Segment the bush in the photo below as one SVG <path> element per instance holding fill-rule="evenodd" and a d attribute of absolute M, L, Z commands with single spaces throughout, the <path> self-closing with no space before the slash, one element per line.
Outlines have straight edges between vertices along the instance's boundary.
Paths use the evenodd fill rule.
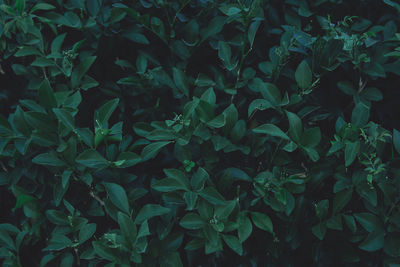
<path fill-rule="evenodd" d="M 74 1 L 0 0 L 0 137 L 0 194 L 1 198 L 0 257 L 4 266 L 380 266 L 400 266 L 400 140 L 398 112 L 400 73 L 400 36 L 398 32 L 400 5 L 393 0 L 373 1 L 320 0 L 316 1 L 241 0 L 237 1 L 185 0 L 151 0 L 129 1 L 101 0 Z"/>

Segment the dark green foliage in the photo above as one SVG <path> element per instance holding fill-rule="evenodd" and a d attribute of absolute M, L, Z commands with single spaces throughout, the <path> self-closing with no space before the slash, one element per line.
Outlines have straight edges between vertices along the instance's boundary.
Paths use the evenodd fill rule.
<path fill-rule="evenodd" d="M 241 0 L 237 1 L 144 0 L 136 1 L 97 0 L 76 1 L 0 0 L 0 262 L 5 266 L 261 266 L 400 266 L 400 126 L 398 113 L 400 62 L 399 3 L 393 0 L 365 1 L 320 0 L 316 1 Z"/>

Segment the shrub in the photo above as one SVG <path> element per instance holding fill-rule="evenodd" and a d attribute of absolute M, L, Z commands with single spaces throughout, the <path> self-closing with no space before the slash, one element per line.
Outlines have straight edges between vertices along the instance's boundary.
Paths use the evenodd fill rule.
<path fill-rule="evenodd" d="M 0 109 L 0 193 L 1 199 L 0 258 L 6 266 L 400 266 L 400 138 L 397 108 L 400 65 L 399 4 L 393 0 L 374 1 L 370 0 L 356 1 L 327 0 L 309 1 L 248 0 L 230 1 L 151 0 L 129 1 L 101 0 L 74 1 L 0 0 Z"/>

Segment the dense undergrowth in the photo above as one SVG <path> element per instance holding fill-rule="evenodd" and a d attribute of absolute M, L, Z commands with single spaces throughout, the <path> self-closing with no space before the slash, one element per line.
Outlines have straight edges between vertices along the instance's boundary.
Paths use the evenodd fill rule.
<path fill-rule="evenodd" d="M 226 1 L 196 0 L 151 0 L 129 1 L 103 0 L 69 1 L 0 0 L 0 261 L 5 266 L 360 266 L 400 266 L 400 137 L 399 102 L 400 66 L 399 2 L 392 0 L 363 0 L 353 1 L 331 0 L 248 0 Z"/>

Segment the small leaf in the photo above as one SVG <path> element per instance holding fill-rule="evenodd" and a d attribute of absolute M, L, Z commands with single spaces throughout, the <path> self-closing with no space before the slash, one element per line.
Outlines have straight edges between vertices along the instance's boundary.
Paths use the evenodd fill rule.
<path fill-rule="evenodd" d="M 260 212 L 251 212 L 251 218 L 254 224 L 259 228 L 268 232 L 273 233 L 273 225 L 271 220 L 269 216 Z"/>
<path fill-rule="evenodd" d="M 295 78 L 298 85 L 302 90 L 308 89 L 311 86 L 312 82 L 312 73 L 310 68 L 306 60 L 303 60 L 299 65 L 296 70 L 295 74 Z"/>

